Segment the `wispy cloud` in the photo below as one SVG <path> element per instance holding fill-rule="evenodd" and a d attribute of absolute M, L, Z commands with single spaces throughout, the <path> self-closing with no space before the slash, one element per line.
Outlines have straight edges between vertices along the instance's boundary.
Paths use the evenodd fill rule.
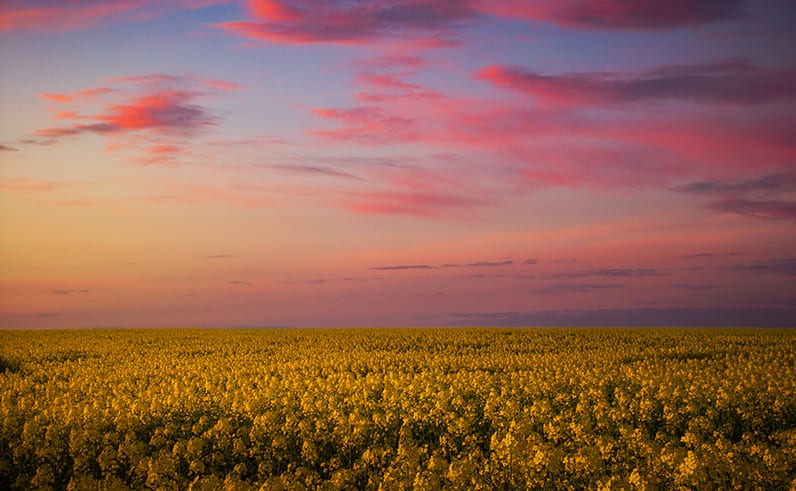
<path fill-rule="evenodd" d="M 674 188 L 679 191 L 693 193 L 739 193 L 762 192 L 791 191 L 796 190 L 796 173 L 786 172 L 780 172 L 746 180 L 734 181 L 694 181 Z"/>
<path fill-rule="evenodd" d="M 396 270 L 419 269 L 437 269 L 460 268 L 491 268 L 515 265 L 515 261 L 511 260 L 503 260 L 501 261 L 478 261 L 466 263 L 445 263 L 437 265 L 423 264 L 407 264 L 371 267 L 370 270 Z"/>
<path fill-rule="evenodd" d="M 220 27 L 247 38 L 274 43 L 301 44 L 309 43 L 350 44 L 377 44 L 401 40 L 424 46 L 447 46 L 455 43 L 457 31 L 486 15 L 550 22 L 569 28 L 596 30 L 662 30 L 723 20 L 738 19 L 744 15 L 742 0 L 678 0 L 673 2 L 637 1 L 630 4 L 616 0 L 568 0 L 557 2 L 537 0 L 417 0 L 402 2 L 387 0 L 372 0 L 366 3 L 337 0 L 248 0 L 244 20 L 222 23 Z"/>
<path fill-rule="evenodd" d="M 175 11 L 200 9 L 209 6 L 230 3 L 235 0 L 171 0 L 167 2 L 153 2 L 146 0 L 81 0 L 77 2 L 54 2 L 50 0 L 32 0 L 16 1 L 12 0 L 4 3 L 0 13 L 0 30 L 66 31 L 87 28 L 103 23 L 123 20 L 130 21 L 138 21 L 149 20 Z"/>
<path fill-rule="evenodd" d="M 725 288 L 732 285 L 699 284 L 691 284 L 679 283 L 677 284 L 672 284 L 669 286 L 680 289 L 695 291 L 706 291 L 715 290 Z"/>
<path fill-rule="evenodd" d="M 544 295 L 552 295 L 576 293 L 589 293 L 597 291 L 619 289 L 624 288 L 626 285 L 618 284 L 553 284 L 537 288 L 531 289 L 532 293 Z"/>
<path fill-rule="evenodd" d="M 399 39 L 412 39 L 425 38 L 426 42 L 449 42 L 450 32 L 473 19 L 477 14 L 469 1 L 451 0 L 414 0 L 410 2 L 397 2 L 390 0 L 373 0 L 366 2 L 352 2 L 337 0 L 250 0 L 247 5 L 247 19 L 239 21 L 222 23 L 220 27 L 252 39 L 270 42 L 295 44 L 314 43 L 349 44 L 366 44 Z"/>
<path fill-rule="evenodd" d="M 346 276 L 348 277 L 343 277 L 339 278 L 340 281 L 349 282 L 360 282 L 360 283 L 364 282 L 379 281 L 383 279 L 382 277 L 356 277 Z"/>
<path fill-rule="evenodd" d="M 773 219 L 796 220 L 796 201 L 790 200 L 755 200 L 729 197 L 717 200 L 709 203 L 708 208 L 721 213 L 727 213 L 765 219 Z"/>
<path fill-rule="evenodd" d="M 358 89 L 354 96 L 359 105 L 342 108 L 314 108 L 313 112 L 320 117 L 338 124 L 338 128 L 312 130 L 311 134 L 333 142 L 351 142 L 367 145 L 378 145 L 394 143 L 407 143 L 424 139 L 422 124 L 415 117 L 407 115 L 417 106 L 444 98 L 443 94 L 425 87 L 413 80 L 417 76 L 419 71 L 429 68 L 428 63 L 422 57 L 381 55 L 374 58 L 357 60 L 352 65 L 356 72 L 352 83 Z"/>
<path fill-rule="evenodd" d="M 729 257 L 740 256 L 745 253 L 739 252 L 723 252 L 719 253 L 711 252 L 701 252 L 697 253 L 683 255 L 679 256 L 684 259 L 698 259 L 720 257 Z"/>
<path fill-rule="evenodd" d="M 791 220 L 796 219 L 796 202 L 788 196 L 796 190 L 796 174 L 788 172 L 782 172 L 751 179 L 731 182 L 723 181 L 695 181 L 675 188 L 679 191 L 709 196 L 719 196 L 707 202 L 706 207 L 717 212 L 748 216 L 754 218 Z"/>
<path fill-rule="evenodd" d="M 180 155 L 187 152 L 183 147 L 184 142 L 218 123 L 218 118 L 211 110 L 199 104 L 201 99 L 238 87 L 236 83 L 214 80 L 208 81 L 193 75 L 175 75 L 157 73 L 148 75 L 120 77 L 108 80 L 110 86 L 93 87 L 68 94 L 41 93 L 43 99 L 57 104 L 58 109 L 53 108 L 53 119 L 67 124 L 47 127 L 37 130 L 38 137 L 57 140 L 88 134 L 96 134 L 111 139 L 107 148 L 111 150 L 131 148 L 144 155 L 138 161 L 142 164 L 176 164 Z"/>
<path fill-rule="evenodd" d="M 487 200 L 480 198 L 460 196 L 446 193 L 442 191 L 438 192 L 410 192 L 386 191 L 384 192 L 352 192 L 348 194 L 348 198 L 344 200 L 344 207 L 356 213 L 367 214 L 398 214 L 431 217 L 439 215 L 452 210 L 477 207 L 489 204 Z"/>
<path fill-rule="evenodd" d="M 352 173 L 329 167 L 301 164 L 274 164 L 258 166 L 268 168 L 285 172 L 291 174 L 313 177 L 337 177 L 358 180 L 363 180 L 362 178 Z"/>
<path fill-rule="evenodd" d="M 247 281 L 237 280 L 229 280 L 231 281 L 227 281 L 227 284 L 239 286 L 253 286 L 253 283 Z"/>
<path fill-rule="evenodd" d="M 312 279 L 300 280 L 295 280 L 281 281 L 278 283 L 297 285 L 321 285 L 327 283 L 327 279 L 323 278 L 316 278 Z"/>
<path fill-rule="evenodd" d="M 236 255 L 222 254 L 214 254 L 216 255 L 212 255 L 202 256 L 202 259 L 228 259 L 236 258 L 240 257 Z"/>
<path fill-rule="evenodd" d="M 722 174 L 746 179 L 750 175 L 768 171 L 775 175 L 796 156 L 796 122 L 791 117 L 774 114 L 765 97 L 796 98 L 796 88 L 786 80 L 771 82 L 776 88 L 762 90 L 759 99 L 743 87 L 766 87 L 762 79 L 776 74 L 741 58 L 693 65 L 670 65 L 638 73 L 599 73 L 575 74 L 583 89 L 567 88 L 565 93 L 585 100 L 563 107 L 553 104 L 541 107 L 531 98 L 506 104 L 478 97 L 463 99 L 440 93 L 434 98 L 418 98 L 414 92 L 425 89 L 412 78 L 425 67 L 423 58 L 406 61 L 378 61 L 369 70 L 378 75 L 387 75 L 391 83 L 379 85 L 370 77 L 358 75 L 353 83 L 365 97 L 360 105 L 338 108 L 315 108 L 315 114 L 338 125 L 334 128 L 309 130 L 327 141 L 374 146 L 423 143 L 463 152 L 478 150 L 505 163 L 503 189 L 525 183 L 530 188 L 561 187 L 601 190 L 620 188 L 677 188 L 691 176 Z M 736 117 L 715 117 L 711 111 L 728 110 L 724 107 L 685 117 L 665 111 L 651 117 L 634 112 L 632 102 L 657 102 L 708 101 L 714 106 L 729 106 L 732 111 L 752 111 Z M 437 186 L 432 194 L 461 207 L 484 205 L 500 196 L 484 186 L 483 175 L 466 176 L 452 171 L 456 187 L 470 189 L 464 201 L 451 194 L 454 184 Z M 431 216 L 436 214 L 425 208 L 393 201 L 410 201 L 410 196 L 398 193 L 383 200 L 347 200 L 343 205 L 351 211 L 369 213 L 396 213 Z M 582 109 L 595 104 L 631 110 L 607 121 Z M 783 214 L 786 203 L 762 203 L 756 213 Z M 712 209 L 751 212 L 749 203 L 718 203 Z M 556 79 L 549 84 L 552 91 L 565 89 Z M 499 176 L 492 168 L 491 178 Z M 773 177 L 760 186 L 777 180 Z M 476 195 L 481 203 L 471 202 Z M 562 147 L 560 139 L 570 142 Z"/>
<path fill-rule="evenodd" d="M 545 0 L 482 0 L 481 7 L 486 11 L 495 15 L 551 22 L 563 27 L 582 30 L 608 30 L 657 31 L 713 22 L 739 19 L 745 16 L 743 0 L 672 0 L 668 1 L 646 0 L 637 0 L 630 2 L 619 0 L 562 0 L 553 2 Z"/>
<path fill-rule="evenodd" d="M 567 278 L 604 277 L 647 277 L 666 276 L 668 273 L 655 269 L 647 268 L 600 268 L 598 269 L 585 270 L 570 272 L 563 272 L 554 274 L 553 278 Z"/>
<path fill-rule="evenodd" d="M 312 111 L 321 118 L 341 122 L 341 127 L 331 130 L 315 130 L 311 133 L 329 141 L 352 142 L 369 145 L 379 145 L 393 143 L 403 143 L 419 140 L 420 138 L 414 119 L 390 114 L 380 107 L 367 105 L 350 108 L 317 108 Z"/>
<path fill-rule="evenodd" d="M 353 82 L 359 90 L 354 96 L 360 103 L 365 104 L 393 102 L 398 103 L 410 101 L 415 102 L 430 101 L 445 97 L 441 92 L 427 88 L 414 80 L 420 71 L 426 71 L 432 68 L 431 64 L 422 57 L 416 56 L 382 55 L 369 59 L 358 60 L 352 64 L 356 71 L 356 75 Z"/>
<path fill-rule="evenodd" d="M 18 151 L 18 149 L 14 147 L 8 146 L 10 145 L 0 144 L 0 151 L 6 151 L 11 152 Z"/>
<path fill-rule="evenodd" d="M 370 270 L 381 271 L 408 270 L 414 270 L 421 269 L 423 270 L 434 269 L 434 266 L 429 265 L 425 264 L 412 264 L 410 265 L 399 265 L 379 266 L 367 268 Z"/>
<path fill-rule="evenodd" d="M 91 115 L 82 115 L 72 112 L 59 112 L 55 118 L 62 120 L 85 120 L 90 122 L 74 124 L 69 126 L 46 128 L 38 131 L 39 136 L 52 137 L 70 136 L 90 132 L 103 134 L 127 131 L 140 131 L 149 130 L 166 133 L 171 132 L 182 134 L 189 134 L 199 129 L 213 124 L 213 118 L 202 108 L 194 104 L 194 100 L 199 94 L 188 91 L 163 89 L 138 97 L 126 103 L 108 105 L 103 113 Z"/>
<path fill-rule="evenodd" d="M 69 295 L 77 293 L 87 293 L 90 291 L 87 289 L 55 289 L 50 292 L 55 295 Z"/>
<path fill-rule="evenodd" d="M 490 66 L 476 73 L 476 77 L 496 85 L 527 93 L 551 103 L 569 105 L 611 105 L 649 101 L 682 101 L 706 103 L 763 104 L 796 99 L 796 69 L 782 70 L 772 70 L 761 67 L 746 59 L 733 58 L 710 63 L 683 65 L 669 65 L 638 73 L 591 72 L 548 75 L 515 66 Z"/>
<path fill-rule="evenodd" d="M 740 264 L 728 266 L 724 269 L 746 272 L 767 274 L 796 275 L 796 258 L 776 258 L 772 259 L 760 260 L 745 264 Z"/>
<path fill-rule="evenodd" d="M 503 261 L 482 261 L 470 263 L 463 264 L 453 263 L 447 263 L 439 266 L 443 268 L 462 267 L 495 267 L 506 266 L 515 264 L 515 262 L 511 260 L 505 260 Z"/>

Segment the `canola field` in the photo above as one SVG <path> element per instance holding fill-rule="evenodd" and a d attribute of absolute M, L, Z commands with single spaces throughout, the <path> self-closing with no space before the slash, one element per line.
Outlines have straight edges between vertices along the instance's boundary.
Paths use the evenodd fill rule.
<path fill-rule="evenodd" d="M 0 331 L 0 489 L 232 489 L 382 489 L 461 490 L 564 489 L 796 489 L 796 330 L 560 329 L 353 329 L 349 330 L 142 330 Z"/>

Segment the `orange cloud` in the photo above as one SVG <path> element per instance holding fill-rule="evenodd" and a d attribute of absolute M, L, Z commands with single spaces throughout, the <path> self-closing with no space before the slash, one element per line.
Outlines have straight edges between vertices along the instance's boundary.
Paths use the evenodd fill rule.
<path fill-rule="evenodd" d="M 54 102 L 63 103 L 72 102 L 72 96 L 65 94 L 56 94 L 44 93 L 39 95 L 40 97 Z"/>

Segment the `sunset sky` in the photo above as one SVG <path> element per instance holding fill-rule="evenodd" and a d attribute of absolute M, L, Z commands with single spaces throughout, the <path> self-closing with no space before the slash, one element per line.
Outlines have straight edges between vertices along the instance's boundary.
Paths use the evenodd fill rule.
<path fill-rule="evenodd" d="M 220 0 L 3 0 L 0 15 L 0 328 L 207 326 L 646 325 L 796 325 L 796 4 L 791 0 L 561 0 L 253 0 L 240 2 Z"/>

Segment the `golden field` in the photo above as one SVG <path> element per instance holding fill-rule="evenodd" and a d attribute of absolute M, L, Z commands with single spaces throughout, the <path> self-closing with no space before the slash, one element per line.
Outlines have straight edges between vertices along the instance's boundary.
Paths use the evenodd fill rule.
<path fill-rule="evenodd" d="M 213 330 L 139 330 L 0 331 L 0 489 L 678 489 L 794 489 L 796 485 L 796 330 L 575 329 Z"/>

